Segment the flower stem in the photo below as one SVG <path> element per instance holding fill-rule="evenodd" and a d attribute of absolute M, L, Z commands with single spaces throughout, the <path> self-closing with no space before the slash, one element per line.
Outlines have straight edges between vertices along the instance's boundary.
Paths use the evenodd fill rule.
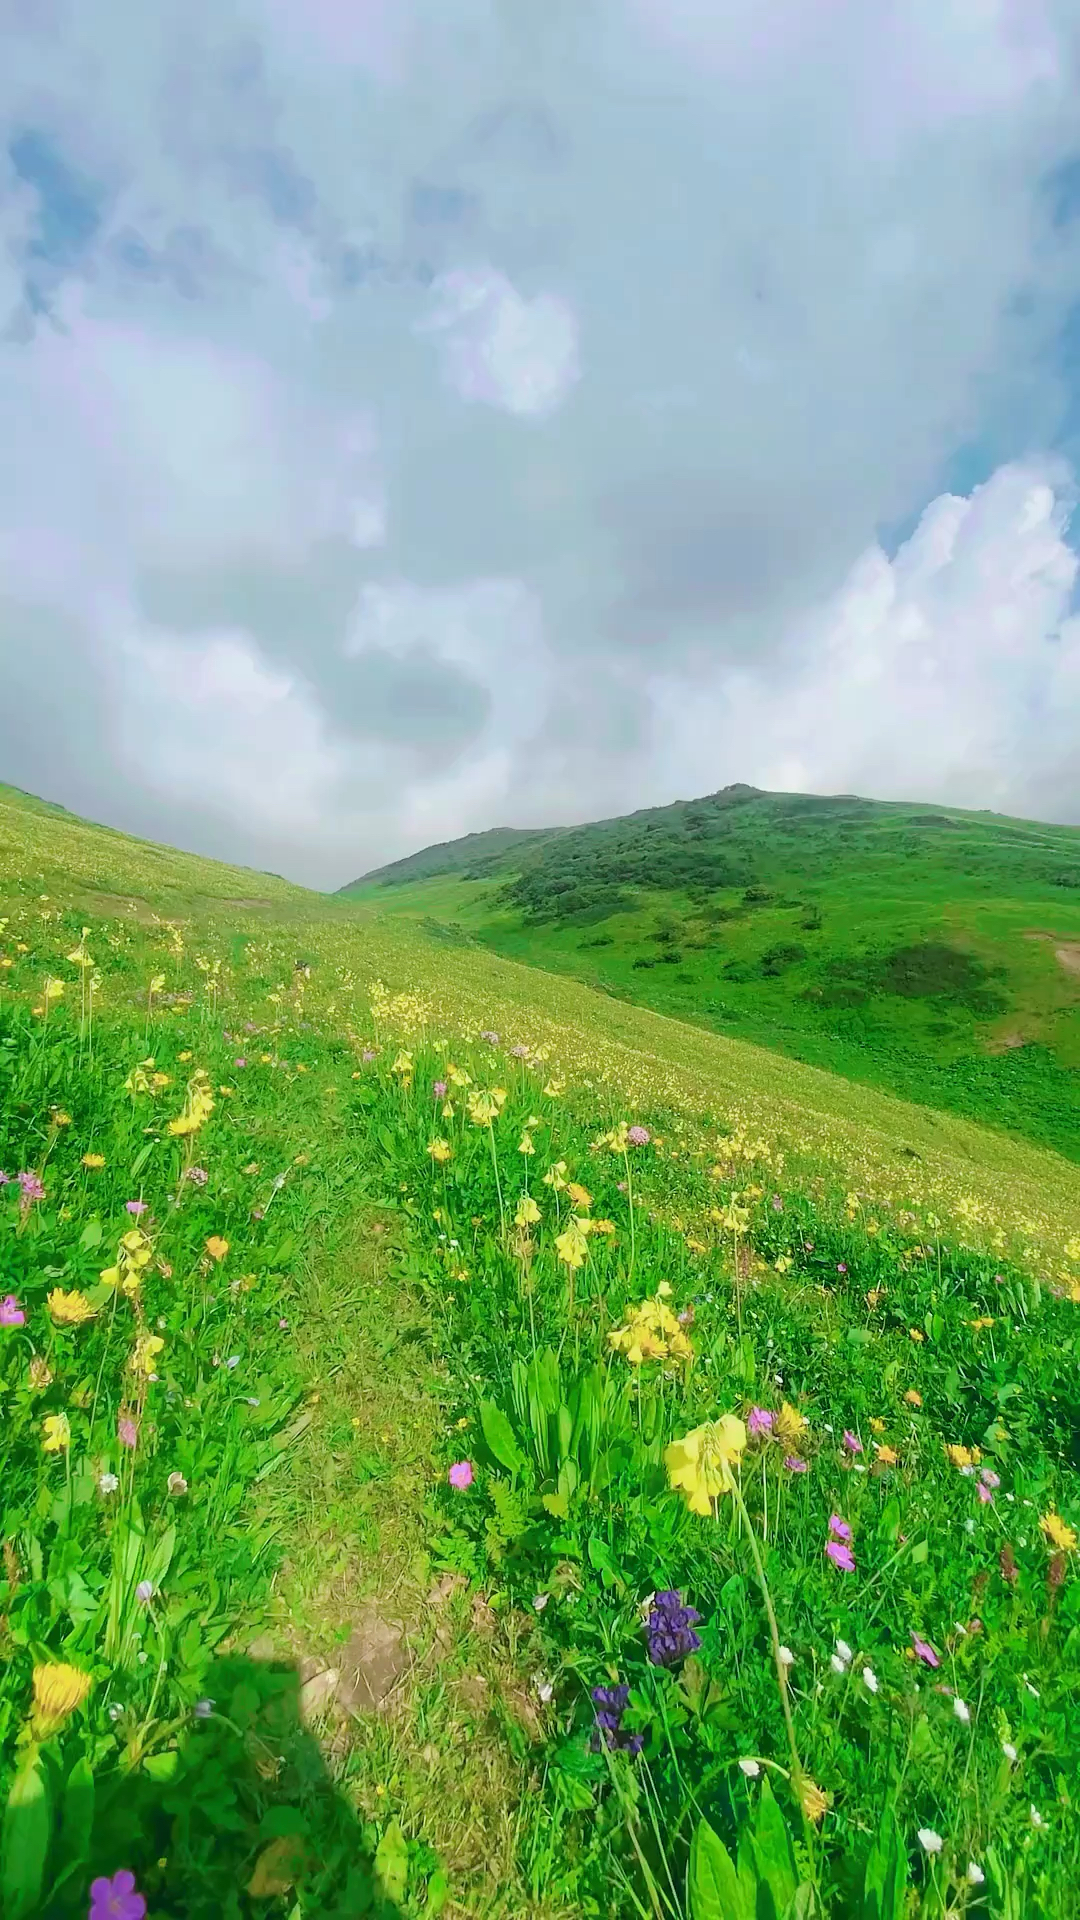
<path fill-rule="evenodd" d="M 800 1780 L 803 1774 L 789 1702 L 786 1670 L 780 1656 L 780 1644 L 777 1624 L 770 1592 L 755 1532 L 747 1510 L 737 1478 L 732 1475 L 732 1493 L 747 1535 L 767 1618 L 774 1663 L 791 1756 L 793 1776 Z"/>

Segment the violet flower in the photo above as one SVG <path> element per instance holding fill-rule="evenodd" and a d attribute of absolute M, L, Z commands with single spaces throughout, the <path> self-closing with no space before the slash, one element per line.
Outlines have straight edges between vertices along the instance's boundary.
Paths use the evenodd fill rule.
<path fill-rule="evenodd" d="M 646 1625 L 649 1659 L 653 1664 L 669 1667 L 699 1649 L 702 1641 L 692 1629 L 702 1618 L 697 1611 L 683 1603 L 682 1594 L 677 1590 L 663 1590 L 654 1594 L 652 1607 Z"/>
<path fill-rule="evenodd" d="M 91 1902 L 88 1920 L 144 1920 L 147 1910 L 146 1898 L 137 1891 L 134 1873 L 122 1868 L 110 1878 L 102 1877 L 93 1880 L 90 1889 Z"/>
<path fill-rule="evenodd" d="M 10 1294 L 0 1300 L 0 1327 L 13 1327 L 25 1325 L 25 1313 L 14 1295 Z"/>
<path fill-rule="evenodd" d="M 651 1136 L 648 1129 L 641 1125 L 635 1124 L 628 1128 L 627 1137 L 628 1144 L 635 1146 L 643 1146 L 648 1144 Z"/>
<path fill-rule="evenodd" d="M 930 1667 L 937 1669 L 940 1665 L 940 1660 L 933 1647 L 924 1639 L 912 1631 L 911 1637 L 914 1651 L 917 1657 Z"/>
<path fill-rule="evenodd" d="M 747 1433 L 750 1438 L 757 1438 L 771 1433 L 774 1425 L 775 1417 L 772 1411 L 755 1406 L 750 1411 L 746 1421 Z"/>
<path fill-rule="evenodd" d="M 599 1752 L 602 1746 L 634 1755 L 640 1751 L 644 1743 L 644 1734 L 623 1732 L 621 1723 L 629 1700 L 629 1687 L 625 1684 L 609 1688 L 597 1687 L 592 1690 L 592 1698 L 595 1708 L 595 1721 L 590 1743 L 593 1752 Z"/>

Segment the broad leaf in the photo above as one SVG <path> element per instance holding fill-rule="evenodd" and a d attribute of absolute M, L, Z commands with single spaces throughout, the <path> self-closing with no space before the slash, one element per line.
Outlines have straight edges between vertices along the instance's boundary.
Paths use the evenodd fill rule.
<path fill-rule="evenodd" d="M 487 1400 L 481 1404 L 480 1417 L 483 1436 L 489 1450 L 498 1463 L 511 1473 L 521 1473 L 526 1463 L 509 1421 L 506 1416 L 493 1401 Z"/>
<path fill-rule="evenodd" d="M 752 1895 L 737 1873 L 731 1857 L 723 1843 L 703 1818 L 698 1824 L 691 1843 L 687 1887 L 690 1920 L 755 1920 Z"/>

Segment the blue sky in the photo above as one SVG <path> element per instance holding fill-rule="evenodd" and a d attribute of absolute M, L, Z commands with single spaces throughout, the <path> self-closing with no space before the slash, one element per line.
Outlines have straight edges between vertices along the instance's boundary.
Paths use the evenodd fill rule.
<path fill-rule="evenodd" d="M 506 0 L 166 0 L 136 16 L 118 1 L 11 0 L 0 89 L 0 401 L 10 453 L 0 479 L 0 775 L 109 822 L 330 885 L 416 846 L 487 826 L 582 819 L 712 790 L 729 782 L 939 800 L 1080 822 L 1080 651 L 1072 506 L 1080 443 L 1080 161 L 1071 86 L 1080 35 L 1075 0 L 918 0 L 887 13 L 843 0 L 551 0 L 530 17 Z"/>

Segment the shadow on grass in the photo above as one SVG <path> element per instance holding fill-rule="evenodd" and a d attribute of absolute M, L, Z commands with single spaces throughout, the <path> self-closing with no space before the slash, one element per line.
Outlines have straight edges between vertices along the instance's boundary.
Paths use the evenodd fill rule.
<path fill-rule="evenodd" d="M 342 1920 L 394 1920 L 407 1913 L 438 1912 L 440 1873 L 423 1885 L 437 1863 L 412 1859 L 396 1826 L 383 1833 L 357 1818 L 330 1776 L 322 1752 L 300 1716 L 300 1677 L 293 1666 L 230 1655 L 215 1662 L 208 1673 L 207 1698 L 169 1744 L 151 1750 L 134 1771 L 96 1770 L 91 1841 L 79 1868 L 56 1887 L 56 1869 L 64 1870 L 62 1824 L 52 1894 L 38 1910 L 42 1920 L 88 1920 L 91 1881 L 133 1871 L 150 1920 Z M 100 1920 L 130 1920 L 130 1910 L 120 1904 L 100 1909 Z M 413 1898 L 406 1898 L 411 1865 Z"/>

